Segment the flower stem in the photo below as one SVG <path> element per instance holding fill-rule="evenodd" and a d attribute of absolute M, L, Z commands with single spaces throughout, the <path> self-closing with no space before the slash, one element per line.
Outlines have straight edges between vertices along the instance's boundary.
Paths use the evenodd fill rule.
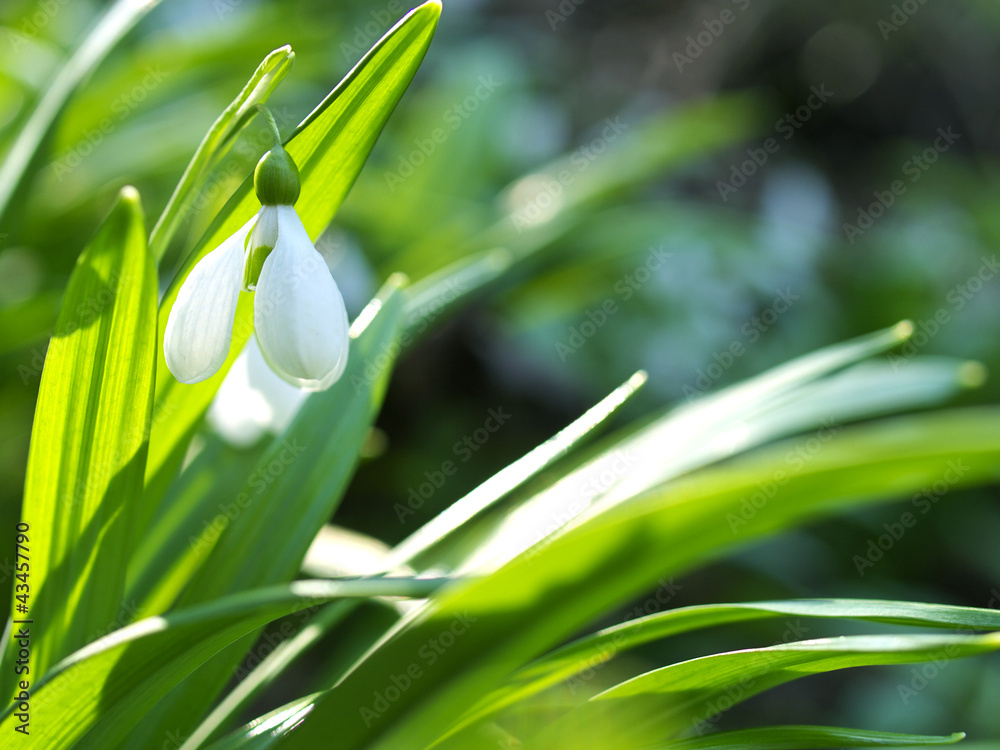
<path fill-rule="evenodd" d="M 258 111 L 265 117 L 267 124 L 271 130 L 275 141 L 275 145 L 280 147 L 282 143 L 282 138 L 274 117 L 268 108 L 264 105 L 258 104 L 257 107 Z"/>

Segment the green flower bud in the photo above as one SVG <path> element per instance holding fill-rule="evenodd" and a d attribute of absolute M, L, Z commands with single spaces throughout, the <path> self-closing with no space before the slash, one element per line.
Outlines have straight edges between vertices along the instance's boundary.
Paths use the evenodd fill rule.
<path fill-rule="evenodd" d="M 278 144 L 262 156 L 255 169 L 254 181 L 257 198 L 262 205 L 294 205 L 300 193 L 300 184 L 297 167 L 290 155 Z"/>

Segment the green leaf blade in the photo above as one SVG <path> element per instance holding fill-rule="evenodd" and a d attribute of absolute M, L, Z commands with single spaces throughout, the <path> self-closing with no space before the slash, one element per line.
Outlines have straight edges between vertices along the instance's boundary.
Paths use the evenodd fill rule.
<path fill-rule="evenodd" d="M 1000 612 L 989 609 L 894 601 L 834 599 L 815 599 L 766 602 L 702 605 L 672 609 L 610 627 L 566 645 L 521 670 L 500 689 L 482 699 L 478 707 L 464 720 L 470 722 L 479 720 L 515 703 L 529 698 L 589 668 L 602 664 L 638 646 L 675 635 L 705 628 L 761 619 L 783 617 L 846 618 L 908 626 L 989 630 L 1000 630 Z"/>
<path fill-rule="evenodd" d="M 32 644 L 30 670 L 36 680 L 57 660 L 128 620 L 121 610 L 124 576 L 133 538 L 136 506 L 141 494 L 153 390 L 156 331 L 156 275 L 147 247 L 137 192 L 126 187 L 111 214 L 81 256 L 71 277 L 43 370 L 27 469 L 23 517 L 29 539 L 45 540 L 37 546 L 30 544 L 29 605 L 16 619 L 31 619 Z M 9 689 L 14 668 L 3 673 Z M 7 662 L 14 657 L 8 643 Z"/>
<path fill-rule="evenodd" d="M 574 727 L 588 726 L 591 738 L 599 744 L 612 738 L 623 748 L 646 747 L 658 737 L 678 735 L 693 729 L 699 730 L 725 710 L 770 689 L 810 675 L 857 667 L 936 662 L 979 655 L 1000 649 L 1000 632 L 981 635 L 886 635 L 827 638 L 717 654 L 674 664 L 637 676 L 601 693 L 537 733 L 536 739 L 546 746 L 564 746 L 547 742 L 574 733 Z"/>
<path fill-rule="evenodd" d="M 249 592 L 169 615 L 141 620 L 95 642 L 59 663 L 46 680 L 37 686 L 31 700 L 32 739 L 36 746 L 54 750 L 67 748 L 105 750 L 119 742 L 151 706 L 207 658 L 251 631 L 277 618 L 338 599 L 383 596 L 427 596 L 441 584 L 433 580 L 379 578 L 336 581 L 306 581 Z M 0 730 L 9 737 L 18 721 L 11 708 L 0 723 Z"/>
<path fill-rule="evenodd" d="M 499 472 L 430 521 L 388 553 L 386 571 L 391 572 L 419 557 L 439 543 L 453 536 L 459 536 L 465 523 L 484 510 L 499 502 L 534 475 L 577 447 L 604 423 L 646 383 L 646 373 L 639 372 L 576 420 L 547 441 Z M 342 611 L 329 608 L 312 619 L 309 627 L 278 644 L 219 705 L 192 736 L 201 738 L 214 732 L 231 716 L 341 620 L 344 615 Z"/>

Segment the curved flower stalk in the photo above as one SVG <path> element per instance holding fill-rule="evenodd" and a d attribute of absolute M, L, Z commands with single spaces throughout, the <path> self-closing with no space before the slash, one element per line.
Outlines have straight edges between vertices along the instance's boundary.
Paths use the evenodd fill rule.
<path fill-rule="evenodd" d="M 326 390 L 340 377 L 346 366 L 349 346 L 347 314 L 343 298 L 322 256 L 314 247 L 293 205 L 300 194 L 297 167 L 279 143 L 258 162 L 254 178 L 256 194 L 262 205 L 256 216 L 198 262 L 181 286 L 165 327 L 164 348 L 166 363 L 174 377 L 182 383 L 198 383 L 219 371 L 229 353 L 236 308 L 241 291 L 254 293 L 254 323 L 257 340 L 266 363 L 286 382 L 306 390 Z"/>

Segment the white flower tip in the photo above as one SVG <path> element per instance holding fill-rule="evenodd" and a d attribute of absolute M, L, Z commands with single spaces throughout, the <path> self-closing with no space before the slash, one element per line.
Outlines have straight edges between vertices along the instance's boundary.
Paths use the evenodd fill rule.
<path fill-rule="evenodd" d="M 168 369 L 176 380 L 182 384 L 195 384 L 203 381 L 209 378 L 217 372 L 219 368 L 193 373 L 185 372 L 184 368 L 173 364 L 168 360 L 167 365 Z"/>
<path fill-rule="evenodd" d="M 185 341 L 185 336 L 178 332 L 178 325 L 170 325 L 181 317 L 170 317 L 164 337 L 164 357 L 168 369 L 178 382 L 184 384 L 194 384 L 204 381 L 218 372 L 225 360 L 228 350 L 228 345 L 224 353 L 220 351 L 210 352 L 204 350 L 198 351 L 189 341 Z"/>

